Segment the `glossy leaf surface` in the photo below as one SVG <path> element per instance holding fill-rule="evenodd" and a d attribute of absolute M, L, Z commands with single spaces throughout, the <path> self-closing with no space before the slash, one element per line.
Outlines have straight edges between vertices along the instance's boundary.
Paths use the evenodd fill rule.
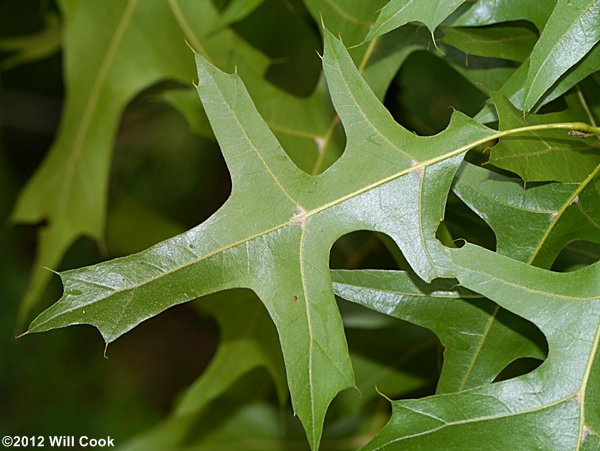
<path fill-rule="evenodd" d="M 292 164 L 254 107 L 238 76 L 224 74 L 198 55 L 199 92 L 233 179 L 232 195 L 226 204 L 202 225 L 135 255 L 60 274 L 66 289 L 62 299 L 32 322 L 31 333 L 84 322 L 96 326 L 109 343 L 142 321 L 170 307 L 208 293 L 235 287 L 249 287 L 261 297 L 277 327 L 283 351 L 293 404 L 314 447 L 319 441 L 324 413 L 334 395 L 354 382 L 340 318 L 334 303 L 328 267 L 328 250 L 338 237 L 353 230 L 370 229 L 389 234 L 397 243 L 416 272 L 427 281 L 448 273 L 448 251 L 434 238 L 452 178 L 466 150 L 495 135 L 493 131 L 457 113 L 447 131 L 432 138 L 418 138 L 398 125 L 369 89 L 340 41 L 327 34 L 324 65 L 334 104 L 347 131 L 349 145 L 343 157 L 322 176 L 310 177 Z M 251 205 L 254 213 L 248 214 L 245 208 Z"/>
<path fill-rule="evenodd" d="M 441 23 L 465 1 L 463 0 L 397 0 L 391 0 L 381 11 L 373 27 L 367 36 L 366 41 L 382 35 L 406 24 L 415 21 L 424 23 L 432 34 L 437 27 Z"/>
<path fill-rule="evenodd" d="M 556 4 L 557 0 L 549 0 L 542 2 L 535 0 L 526 0 L 515 2 L 512 0 L 481 0 L 472 3 L 453 23 L 453 26 L 482 26 L 505 22 L 521 20 L 526 20 L 532 22 L 539 30 L 543 29 Z"/>
<path fill-rule="evenodd" d="M 176 305 L 207 296 L 193 305 L 217 318 L 222 340 L 207 318 L 192 319 L 207 327 L 192 344 L 184 329 L 154 329 L 169 340 L 185 340 L 160 368 L 175 369 L 179 353 L 204 352 L 177 384 L 154 391 L 184 394 L 163 422 L 154 423 L 165 411 L 130 416 L 145 432 L 126 445 L 127 449 L 306 449 L 356 449 L 372 440 L 389 416 L 386 396 L 397 400 L 391 422 L 373 442 L 375 448 L 477 448 L 488 442 L 501 449 L 592 449 L 599 444 L 597 410 L 598 264 L 586 268 L 600 256 L 600 165 L 598 145 L 600 46 L 584 49 L 598 28 L 585 15 L 584 0 L 564 2 L 532 0 L 477 2 L 327 0 L 251 1 L 132 0 L 116 4 L 62 0 L 67 99 L 59 137 L 14 209 L 16 220 L 39 224 L 43 235 L 37 267 L 76 267 L 100 260 L 96 248 L 80 236 L 98 238 L 109 257 L 132 255 L 60 273 L 65 288 L 62 298 L 33 321 L 28 334 L 83 323 L 98 328 L 107 345 L 143 322 Z M 34 275 L 22 315 L 27 315 L 50 272 L 41 270 Z M 119 342 L 121 347 L 177 312 L 197 313 L 182 305 Z M 180 116 L 156 99 L 164 100 L 182 114 L 200 138 L 189 135 Z M 330 267 L 395 269 L 331 272 Z M 469 245 L 456 250 L 458 241 L 476 242 L 496 253 Z M 500 118 L 499 132 L 480 124 Z M 140 355 L 157 350 L 142 339 Z M 564 13 L 570 8 L 584 8 L 580 18 Z M 585 269 L 567 274 L 548 273 L 547 268 L 569 271 Z M 0 159 L 19 162 L 19 151 Z M 112 147 L 120 149 L 110 170 Z M 196 55 L 197 83 L 194 78 L 192 47 Z M 0 167 L 6 179 L 19 176 Z M 541 79 L 527 84 L 533 70 Z M 59 266 L 65 250 L 78 241 Z M 470 118 L 488 101 L 476 120 Z"/>
<path fill-rule="evenodd" d="M 497 58 L 518 61 L 524 61 L 529 55 L 537 39 L 537 35 L 529 29 L 523 27 L 501 26 L 494 27 L 478 28 L 458 27 L 443 27 L 442 30 L 445 36 L 439 41 L 459 49 L 468 55 L 474 55 L 492 58 Z"/>
<path fill-rule="evenodd" d="M 337 271 L 333 273 L 334 292 L 340 297 L 388 315 L 431 329 L 440 339 L 444 347 L 444 362 L 437 388 L 437 393 L 457 392 L 477 386 L 491 383 L 504 367 L 514 360 L 525 356 L 543 359 L 544 353 L 537 344 L 523 336 L 535 336 L 535 328 L 517 316 L 503 310 L 480 295 L 456 287 L 453 281 L 436 281 L 428 285 L 405 272 L 364 270 L 360 271 Z"/>
<path fill-rule="evenodd" d="M 453 190 L 464 202 L 493 228 L 497 241 L 497 252 L 515 259 L 546 268 L 550 267 L 561 250 L 570 242 L 578 240 L 598 243 L 600 239 L 600 194 L 596 170 L 582 183 L 550 183 L 526 188 L 520 180 L 503 176 L 473 165 L 467 165 L 462 168 Z"/>
<path fill-rule="evenodd" d="M 508 137 L 503 139 L 491 151 L 490 163 L 498 167 L 514 172 L 527 181 L 545 181 L 582 182 L 600 163 L 600 141 L 594 137 L 574 140 L 562 130 L 542 130 L 522 134 L 517 137 Z M 526 117 L 502 96 L 494 96 L 496 109 L 499 116 L 501 130 L 530 125 L 565 121 L 568 118 L 585 121 L 590 119 L 578 95 L 566 96 L 568 108 L 559 112 L 540 115 L 531 114 Z"/>
<path fill-rule="evenodd" d="M 69 90 L 59 133 L 49 153 L 29 183 L 21 193 L 12 215 L 12 220 L 16 222 L 35 223 L 46 222 L 39 234 L 37 256 L 30 285 L 21 308 L 21 317 L 25 317 L 37 301 L 51 273 L 42 267 L 57 268 L 64 253 L 78 237 L 83 236 L 99 239 L 103 236 L 105 222 L 107 186 L 112 147 L 120 116 L 128 102 L 143 89 L 164 78 L 189 80 L 193 73 L 188 49 L 180 37 L 178 24 L 168 2 L 152 0 L 146 1 L 81 2 L 65 0 L 59 3 L 65 19 L 64 35 L 66 84 Z M 156 29 L 164 30 L 164 38 L 157 43 L 151 41 Z"/>
<path fill-rule="evenodd" d="M 600 66 L 600 46 L 595 46 L 579 63 L 569 69 L 570 70 L 554 84 L 543 96 L 537 104 L 533 111 L 535 111 L 562 96 L 587 77 L 596 72 Z M 508 98 L 514 106 L 521 110 L 524 110 L 525 90 L 525 84 L 527 75 L 529 68 L 529 59 L 519 66 L 505 83 L 498 91 Z M 495 122 L 498 118 L 492 105 L 490 104 L 483 109 L 477 116 L 477 119 L 484 123 Z"/>
<path fill-rule="evenodd" d="M 600 0 L 574 0 L 566 2 L 558 2 L 541 34 L 540 38 L 532 52 L 525 87 L 524 111 L 529 112 L 549 88 L 568 70 L 580 61 L 595 45 L 600 39 Z"/>
<path fill-rule="evenodd" d="M 393 410 L 391 421 L 365 449 L 462 448 L 480 448 L 482 436 L 498 449 L 593 449 L 598 442 L 599 408 L 597 394 L 599 371 L 597 357 L 600 329 L 600 265 L 596 264 L 576 272 L 559 274 L 526 265 L 472 245 L 467 245 L 461 249 L 452 251 L 461 285 L 484 295 L 508 310 L 533 322 L 547 336 L 549 353 L 545 363 L 532 372 L 516 378 L 454 394 L 440 395 L 418 400 L 392 402 Z"/>

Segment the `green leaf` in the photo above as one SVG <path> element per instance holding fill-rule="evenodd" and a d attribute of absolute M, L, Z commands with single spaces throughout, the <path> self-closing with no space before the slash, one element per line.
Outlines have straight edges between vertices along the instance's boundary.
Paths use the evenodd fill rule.
<path fill-rule="evenodd" d="M 324 81 L 319 83 L 314 92 L 308 97 L 299 97 L 292 95 L 265 81 L 261 74 L 251 73 L 238 70 L 254 99 L 257 108 L 296 165 L 307 172 L 314 174 L 320 173 L 338 159 L 343 150 L 343 140 L 339 118 L 331 106 Z M 414 50 L 427 48 L 429 37 L 411 27 L 353 48 L 351 53 L 359 68 L 378 98 L 383 99 L 388 86 L 402 63 Z M 360 43 L 370 27 L 370 18 L 374 19 L 376 9 L 381 2 L 365 2 L 361 0 L 331 0 L 326 3 L 315 0 L 307 0 L 306 4 L 315 20 L 323 20 L 333 33 L 340 34 L 348 45 Z M 208 123 L 203 108 L 197 101 L 197 94 L 192 90 L 184 92 L 172 92 L 165 95 L 167 101 L 177 108 L 185 117 L 194 131 L 203 136 L 207 136 Z M 193 43 L 199 39 L 195 34 L 187 33 L 187 39 Z M 198 43 L 195 48 L 201 48 Z"/>
<path fill-rule="evenodd" d="M 363 73 L 364 77 L 379 100 L 383 100 L 390 84 L 405 61 L 415 51 L 428 49 L 430 45 L 430 37 L 422 27 L 408 26 L 408 25 L 383 36 L 372 40 L 367 45 L 367 52 L 370 56 L 369 60 L 369 64 L 360 64 L 364 69 Z"/>
<path fill-rule="evenodd" d="M 532 372 L 516 378 L 454 394 L 438 395 L 418 400 L 392 402 L 393 411 L 390 422 L 365 449 L 409 449 L 423 447 L 430 449 L 479 449 L 483 440 L 498 449 L 580 449 L 598 444 L 599 416 L 600 407 L 596 388 L 600 382 L 600 366 L 597 359 L 600 334 L 600 263 L 575 272 L 559 274 L 533 267 L 472 245 L 467 245 L 452 252 L 460 284 L 489 298 L 508 310 L 534 323 L 546 335 L 549 346 L 548 357 L 542 365 Z"/>
<path fill-rule="evenodd" d="M 498 253 L 544 268 L 550 268 L 559 252 L 570 242 L 584 240 L 600 244 L 600 180 L 595 179 L 600 170 L 600 165 L 581 183 L 560 184 L 552 183 L 525 188 L 521 180 L 507 177 L 470 164 L 464 164 L 452 189 L 468 206 L 490 225 L 496 236 Z"/>
<path fill-rule="evenodd" d="M 280 438 L 280 419 L 277 411 L 270 406 L 262 403 L 256 403 L 245 406 L 236 412 L 225 422 L 215 429 L 207 431 L 204 436 L 200 438 L 200 444 L 193 448 L 201 451 L 205 450 L 226 449 L 231 450 L 258 449 L 270 451 L 285 450 L 288 445 Z M 150 447 L 154 447 L 154 443 L 149 443 Z"/>
<path fill-rule="evenodd" d="M 231 0 L 217 20 L 211 25 L 211 32 L 218 31 L 231 25 L 245 18 L 259 7 L 263 2 L 263 0 Z"/>
<path fill-rule="evenodd" d="M 553 10 L 557 0 L 546 0 L 542 2 L 538 0 L 521 0 L 517 2 L 513 0 L 478 0 L 470 5 L 468 9 L 461 14 L 456 20 L 452 22 L 452 26 L 468 26 L 472 27 L 490 25 L 498 23 L 520 20 L 526 20 L 535 24 L 538 30 L 542 30 L 547 22 Z"/>
<path fill-rule="evenodd" d="M 387 0 L 374 0 L 367 2 L 363 0 L 303 0 L 317 24 L 323 22 L 330 31 L 341 36 L 349 47 L 353 47 L 364 41 L 367 34 L 373 26 L 373 24 L 377 17 L 378 12 L 386 4 Z M 359 52 L 365 52 L 368 47 L 363 45 Z"/>
<path fill-rule="evenodd" d="M 23 321 L 37 301 L 50 275 L 43 267 L 56 268 L 65 252 L 76 239 L 83 235 L 100 240 L 104 230 L 110 152 L 121 114 L 126 104 L 142 89 L 164 78 L 189 79 L 193 69 L 189 61 L 189 50 L 179 37 L 177 25 L 166 1 L 143 1 L 81 2 L 65 0 L 59 3 L 65 19 L 64 42 L 66 57 L 66 82 L 69 94 L 64 109 L 60 131 L 44 161 L 20 195 L 12 215 L 12 221 L 30 223 L 48 222 L 40 229 L 37 255 L 30 284 L 21 308 L 20 317 Z M 165 30 L 163 37 L 158 44 L 150 37 L 155 35 L 157 29 Z M 148 37 L 140 40 L 139 35 Z"/>
<path fill-rule="evenodd" d="M 296 97 L 260 79 L 253 78 L 247 74 L 240 74 L 245 83 L 250 82 L 248 88 L 254 99 L 258 110 L 296 165 L 307 172 L 315 174 L 321 172 L 332 164 L 342 153 L 341 125 L 338 116 L 330 105 L 329 95 L 323 83 L 319 83 L 315 91 L 308 97 Z M 354 57 L 359 57 L 359 69 L 378 98 L 383 99 L 386 91 L 398 68 L 410 54 L 417 50 L 425 49 L 429 40 L 428 36 L 412 27 L 406 27 L 355 49 L 361 51 Z M 193 131 L 204 137 L 213 137 L 203 106 L 197 102 L 197 93 L 192 90 L 174 90 L 163 95 L 164 99 L 176 108 L 185 117 Z M 348 32 L 348 24 L 336 20 L 337 27 Z"/>
<path fill-rule="evenodd" d="M 124 448 L 129 450 L 161 447 L 165 449 L 180 447 L 193 432 L 200 418 L 206 418 L 215 414 L 212 409 L 216 402 L 223 406 L 221 397 L 241 378 L 255 368 L 264 367 L 273 379 L 281 404 L 285 402 L 287 395 L 287 388 L 284 369 L 275 328 L 263 306 L 250 292 L 237 290 L 212 295 L 202 300 L 197 306 L 202 310 L 210 312 L 216 318 L 221 330 L 221 338 L 217 352 L 204 372 L 185 392 L 174 410 L 165 420 L 131 439 Z M 249 432 L 244 437 L 249 438 Z"/>
<path fill-rule="evenodd" d="M 497 135 L 493 131 L 456 112 L 448 130 L 434 137 L 418 137 L 400 127 L 368 88 L 341 42 L 326 34 L 324 65 L 334 104 L 346 129 L 349 143 L 343 157 L 321 176 L 309 176 L 293 165 L 254 107 L 238 75 L 225 75 L 198 55 L 199 92 L 233 179 L 232 194 L 224 206 L 203 224 L 135 255 L 60 274 L 66 289 L 60 301 L 40 315 L 30 326 L 30 333 L 81 323 L 97 326 L 107 343 L 167 308 L 205 294 L 236 287 L 250 288 L 258 294 L 275 322 L 281 342 L 294 409 L 302 420 L 313 448 L 319 443 L 325 411 L 334 395 L 354 382 L 340 317 L 334 301 L 328 266 L 328 251 L 339 236 L 354 230 L 369 229 L 387 233 L 395 240 L 418 275 L 428 280 L 448 274 L 448 252 L 435 238 L 452 178 L 466 150 Z"/>
<path fill-rule="evenodd" d="M 284 368 L 275 328 L 261 302 L 250 291 L 237 290 L 219 293 L 203 298 L 201 303 L 193 304 L 201 311 L 210 313 L 218 322 L 220 330 L 220 341 L 216 353 L 208 366 L 199 377 L 185 392 L 167 423 L 185 423 L 174 418 L 197 414 L 206 408 L 208 404 L 228 390 L 236 381 L 255 368 L 264 367 L 274 381 L 278 396 L 282 404 L 287 400 L 287 387 Z M 176 233 L 181 233 L 182 228 L 124 196 L 120 196 L 109 211 L 109 229 L 107 235 L 114 252 L 115 243 L 120 253 L 131 253 Z M 129 236 L 129 240 L 118 242 L 123 236 Z"/>
<path fill-rule="evenodd" d="M 352 364 L 355 372 L 358 391 L 349 391 L 341 394 L 341 398 L 336 399 L 336 403 L 343 400 L 346 394 L 346 405 L 349 412 L 358 411 L 383 392 L 392 395 L 399 396 L 408 394 L 417 390 L 426 388 L 435 380 L 430 374 L 437 374 L 437 352 L 439 343 L 435 336 L 426 329 L 415 331 L 414 326 L 406 324 L 405 327 L 398 327 L 397 321 L 387 317 L 391 325 L 374 329 L 347 328 L 348 339 L 351 351 Z M 336 279 L 338 271 L 334 271 L 331 278 Z M 414 370 L 417 364 L 421 367 L 418 372 Z M 337 284 L 334 281 L 334 292 Z"/>
<path fill-rule="evenodd" d="M 531 54 L 530 64 L 525 84 L 525 97 L 523 106 L 526 113 L 532 110 L 535 105 L 549 88 L 566 72 L 583 58 L 595 45 L 600 39 L 600 0 L 573 0 L 564 2 L 558 2 L 539 39 Z"/>
<path fill-rule="evenodd" d="M 534 109 L 536 111 L 543 106 L 565 94 L 566 92 L 590 75 L 596 72 L 600 67 L 600 46 L 595 46 L 580 62 L 569 70 L 564 75 L 555 85 L 551 87 L 538 103 Z M 524 86 L 529 66 L 529 59 L 519 67 L 498 91 L 510 99 L 511 103 L 522 111 L 525 95 L 525 90 Z M 484 123 L 489 123 L 498 120 L 493 107 L 489 103 L 475 118 Z"/>
<path fill-rule="evenodd" d="M 445 129 L 455 109 L 468 115 L 476 113 L 487 96 L 474 86 L 467 82 L 459 65 L 464 63 L 465 58 L 464 54 L 458 55 L 456 50 L 447 54 L 454 60 L 452 66 L 448 65 L 446 61 L 430 53 L 420 52 L 413 55 L 403 66 L 395 85 L 398 88 L 392 91 L 392 102 L 389 108 L 401 111 L 409 128 L 414 129 L 419 133 L 431 135 Z M 473 79 L 478 76 L 471 73 Z M 442 78 L 444 83 L 440 84 Z"/>
<path fill-rule="evenodd" d="M 221 339 L 217 352 L 204 372 L 187 390 L 174 412 L 175 416 L 186 415 L 203 410 L 208 403 L 223 393 L 244 374 L 257 367 L 265 367 L 274 381 L 282 404 L 288 395 L 282 359 L 278 344 L 276 331 L 263 305 L 249 292 L 227 292 L 222 294 L 216 294 L 204 300 L 200 306 L 212 314 L 218 322 L 221 330 Z"/>
<path fill-rule="evenodd" d="M 509 78 L 511 77 L 515 70 L 508 61 L 503 61 L 498 59 L 474 56 L 454 51 L 448 51 L 445 58 L 446 61 L 467 80 L 480 91 L 485 92 L 496 91 L 502 88 Z M 464 95 L 462 101 L 466 103 L 474 103 L 476 99 L 471 96 L 464 100 Z M 482 104 L 480 101 L 478 107 Z M 452 48 L 448 47 L 444 50 Z"/>
<path fill-rule="evenodd" d="M 441 23 L 466 0 L 390 0 L 388 4 L 382 9 L 375 23 L 365 39 L 367 41 L 382 35 L 402 26 L 410 22 L 420 22 L 424 23 L 432 34 L 438 26 Z"/>
<path fill-rule="evenodd" d="M 47 57 L 59 51 L 62 39 L 62 27 L 58 16 L 50 12 L 45 18 L 45 23 L 44 27 L 40 32 L 30 35 L 19 37 L 9 37 L 0 39 L 0 52 L 10 52 L 12 55 L 3 59 L 0 63 L 0 73 L 20 65 Z"/>
<path fill-rule="evenodd" d="M 496 58 L 512 60 L 521 62 L 527 59 L 537 39 L 537 35 L 529 29 L 524 27 L 508 26 L 501 26 L 478 28 L 441 27 L 444 35 L 440 42 L 450 45 L 459 49 L 469 55 L 474 55 L 492 58 Z"/>
<path fill-rule="evenodd" d="M 590 123 L 594 124 L 600 122 L 600 74 L 596 73 L 590 76 L 580 84 L 581 94 L 584 99 L 585 99 L 590 111 Z M 594 53 L 593 50 L 590 55 Z"/>
<path fill-rule="evenodd" d="M 208 139 L 215 139 L 204 109 L 198 105 L 197 99 L 197 95 L 194 89 L 175 89 L 162 94 L 161 99 L 174 108 L 185 118 L 191 130 L 198 135 Z"/>
<path fill-rule="evenodd" d="M 129 440 L 119 447 L 119 451 L 144 451 L 149 449 L 172 450 L 188 449 L 213 451 L 221 449 L 236 450 L 256 449 L 267 450 L 282 450 L 289 449 L 282 437 L 279 412 L 272 406 L 262 402 L 255 402 L 240 406 L 230 402 L 222 402 L 218 404 L 211 404 L 212 409 L 197 415 L 189 415 L 173 417 L 161 423 L 148 432 L 137 436 Z"/>
<path fill-rule="evenodd" d="M 562 130 L 541 130 L 522 134 L 517 137 L 502 138 L 498 144 L 492 148 L 490 163 L 496 166 L 516 173 L 527 181 L 547 181 L 582 182 L 600 163 L 600 141 L 594 138 L 573 140 Z M 568 108 L 559 112 L 540 115 L 531 114 L 526 117 L 502 96 L 492 95 L 500 121 L 500 129 L 508 129 L 530 125 L 558 122 L 569 120 L 590 120 L 580 96 L 575 94 L 566 97 Z"/>
<path fill-rule="evenodd" d="M 106 237 L 107 245 L 113 255 L 124 255 L 137 252 L 169 237 L 180 233 L 186 229 L 181 225 L 161 215 L 129 196 L 120 193 L 111 199 L 111 204 L 108 212 Z"/>
<path fill-rule="evenodd" d="M 190 51 L 183 39 L 184 33 L 198 50 L 231 71 L 236 66 L 254 82 L 262 84 L 262 77 L 268 66 L 268 59 L 228 30 L 207 38 L 195 34 L 197 30 L 207 30 L 218 17 L 212 2 L 196 2 L 188 0 L 148 1 L 130 0 L 126 3 L 114 0 L 114 7 L 102 1 L 89 1 L 82 5 L 72 0 L 63 0 L 60 4 L 65 24 L 66 82 L 69 93 L 59 132 L 47 156 L 20 195 L 12 215 L 13 222 L 46 223 L 40 228 L 37 254 L 29 285 L 21 306 L 19 322 L 24 321 L 39 299 L 51 273 L 44 268 L 57 269 L 66 250 L 82 235 L 101 240 L 104 233 L 106 196 L 112 145 L 122 112 L 131 99 L 145 88 L 165 78 L 177 79 L 189 84 L 194 71 L 190 59 Z M 159 44 L 152 44 L 158 29 L 164 37 Z M 307 105 L 316 112 L 324 108 L 313 104 Z M 192 26 L 186 16 L 196 18 Z M 331 109 L 327 103 L 326 112 Z"/>
<path fill-rule="evenodd" d="M 544 352 L 535 341 L 523 337 L 535 335 L 536 331 L 529 323 L 497 306 L 480 295 L 459 288 L 450 280 L 438 280 L 428 285 L 406 272 L 365 270 L 361 271 L 333 271 L 334 292 L 340 297 L 393 317 L 402 319 L 429 329 L 436 333 L 444 346 L 444 363 L 438 384 L 437 393 L 457 392 L 480 385 L 491 383 L 498 374 L 512 361 L 525 356 L 544 359 Z"/>

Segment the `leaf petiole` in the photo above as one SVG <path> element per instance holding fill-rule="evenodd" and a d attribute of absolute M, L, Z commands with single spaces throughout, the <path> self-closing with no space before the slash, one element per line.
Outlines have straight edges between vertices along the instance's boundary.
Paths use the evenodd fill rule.
<path fill-rule="evenodd" d="M 497 139 L 519 133 L 532 131 L 564 129 L 569 130 L 569 135 L 584 138 L 596 135 L 600 135 L 600 127 L 596 126 L 593 126 L 583 122 L 567 122 L 563 123 L 558 123 L 540 124 L 515 128 L 506 130 L 500 131 L 490 139 Z"/>

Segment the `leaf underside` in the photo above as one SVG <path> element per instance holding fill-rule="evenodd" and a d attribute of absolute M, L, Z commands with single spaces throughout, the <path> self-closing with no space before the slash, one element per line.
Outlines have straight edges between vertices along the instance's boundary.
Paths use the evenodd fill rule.
<path fill-rule="evenodd" d="M 250 288 L 258 294 L 276 325 L 282 347 L 294 409 L 302 420 L 313 447 L 319 442 L 325 410 L 333 397 L 340 391 L 355 384 L 340 317 L 334 302 L 328 266 L 328 250 L 337 238 L 353 230 L 375 230 L 389 235 L 397 243 L 416 272 L 425 280 L 448 275 L 449 254 L 434 236 L 442 217 L 444 203 L 454 175 L 466 150 L 494 135 L 493 131 L 456 112 L 447 131 L 433 137 L 417 137 L 397 124 L 368 87 L 341 42 L 326 33 L 324 68 L 334 104 L 346 131 L 349 144 L 342 158 L 320 176 L 309 176 L 292 163 L 257 112 L 238 75 L 226 75 L 198 55 L 199 93 L 234 182 L 230 199 L 208 221 L 186 232 L 135 255 L 60 274 L 65 287 L 63 298 L 33 321 L 30 333 L 75 324 L 91 324 L 97 327 L 108 344 L 141 322 L 170 307 L 210 293 L 236 287 Z"/>
<path fill-rule="evenodd" d="M 423 447 L 430 449 L 443 448 L 475 449 L 481 447 L 481 437 L 498 449 L 596 449 L 599 442 L 600 408 L 597 390 L 600 374 L 597 357 L 600 335 L 600 263 L 575 272 L 559 274 L 535 268 L 470 244 L 452 251 L 454 262 L 457 266 L 457 277 L 461 285 L 478 292 L 510 311 L 534 323 L 547 337 L 549 348 L 548 357 L 542 365 L 531 373 L 509 380 L 475 388 L 459 393 L 438 395 L 418 400 L 392 402 L 393 412 L 389 423 L 365 449 L 408 449 Z"/>
<path fill-rule="evenodd" d="M 328 404 L 344 389 L 389 381 L 421 387 L 425 381 L 400 372 L 381 377 L 381 365 L 350 351 L 334 295 L 391 317 L 405 320 L 432 330 L 444 345 L 444 361 L 435 396 L 392 402 L 392 419 L 365 449 L 478 449 L 484 439 L 499 449 L 600 449 L 600 367 L 596 360 L 600 338 L 600 263 L 563 275 L 547 271 L 563 248 L 576 240 L 600 244 L 600 191 L 598 141 L 567 138 L 564 130 L 539 130 L 508 137 L 481 124 L 498 120 L 501 130 L 553 122 L 594 122 L 595 105 L 589 106 L 579 86 L 565 95 L 566 109 L 546 114 L 530 114 L 560 97 L 600 67 L 600 0 L 541 2 L 405 0 L 366 2 L 349 0 L 344 10 L 337 1 L 304 0 L 307 11 L 341 34 L 349 48 L 324 29 L 323 76 L 310 96 L 298 98 L 265 81 L 265 73 L 274 64 L 226 27 L 252 13 L 263 1 L 230 2 L 220 16 L 211 2 L 139 0 L 81 7 L 72 0 L 62 0 L 67 54 L 81 54 L 66 69 L 69 92 L 63 127 L 45 162 L 20 197 L 12 219 L 23 222 L 49 221 L 40 233 L 38 266 L 56 267 L 67 248 L 80 236 L 102 237 L 111 147 L 122 110 L 139 91 L 162 79 L 189 80 L 193 71 L 181 33 L 196 51 L 197 89 L 168 92 L 165 96 L 203 137 L 217 139 L 232 180 L 232 194 L 221 208 L 202 224 L 136 254 L 61 273 L 64 295 L 31 323 L 27 334 L 83 323 L 97 327 L 107 345 L 144 321 L 173 306 L 204 296 L 238 288 L 254 291 L 264 308 L 246 292 L 231 300 L 217 294 L 203 301 L 222 326 L 222 345 L 208 369 L 188 391 L 164 426 L 131 446 L 144 448 L 157 439 L 167 447 L 182 444 L 197 415 L 238 379 L 258 367 L 266 368 L 283 403 L 286 377 L 294 411 L 301 420 L 313 450 L 319 448 Z M 434 136 L 420 137 L 399 125 L 381 102 L 401 63 L 417 50 L 432 50 L 471 83 L 490 93 L 491 100 L 474 119 L 455 111 L 446 130 Z M 378 231 L 398 247 L 410 271 L 329 271 L 329 252 L 339 237 L 358 230 Z M 444 244 L 453 245 L 443 217 L 450 190 L 492 229 L 496 237 L 496 253 L 468 243 L 459 249 L 444 246 L 436 237 L 446 234 Z M 467 151 L 497 138 L 488 163 L 520 175 L 519 180 L 463 161 Z M 545 361 L 532 372 L 506 381 L 493 382 L 510 363 L 525 356 Z M 49 273 L 35 270 L 21 313 L 22 318 L 35 304 Z M 155 51 L 139 49 L 140 36 L 151 36 L 158 29 L 171 31 Z M 251 413 L 271 418 L 273 412 L 250 405 L 230 425 L 252 425 Z M 87 28 L 99 31 L 92 47 L 76 38 Z M 440 51 L 428 49 L 433 33 L 443 21 Z M 424 31 L 408 22 L 425 23 Z M 538 28 L 520 26 L 525 19 Z M 191 26 L 190 16 L 203 23 Z"/>

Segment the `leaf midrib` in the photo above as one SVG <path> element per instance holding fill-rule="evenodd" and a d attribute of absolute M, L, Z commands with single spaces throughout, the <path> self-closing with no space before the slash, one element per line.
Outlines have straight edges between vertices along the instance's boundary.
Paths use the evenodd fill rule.
<path fill-rule="evenodd" d="M 224 94 L 223 91 L 215 79 L 207 71 L 207 75 L 211 77 L 213 84 L 220 96 L 223 104 L 226 106 L 229 111 L 231 117 L 235 119 L 237 125 L 243 134 L 246 141 L 277 186 L 281 192 L 287 199 L 300 208 L 304 209 L 297 200 L 292 197 L 263 156 L 254 142 L 251 138 L 247 131 Z M 278 149 L 287 156 L 277 141 Z M 239 77 L 235 76 L 236 84 L 241 83 Z M 289 158 L 286 160 L 291 164 L 293 164 Z M 237 87 L 239 90 L 239 84 Z"/>
<path fill-rule="evenodd" d="M 453 150 L 447 153 L 402 170 L 382 179 L 325 204 L 312 210 L 307 211 L 305 214 L 306 219 L 371 190 L 375 189 L 404 175 L 451 158 L 479 145 L 498 138 L 523 131 L 527 131 L 536 125 L 529 127 L 524 127 L 508 130 L 499 131 L 493 134 L 470 143 Z M 246 237 L 228 245 L 224 246 L 198 258 L 175 267 L 156 276 L 145 280 L 130 287 L 114 291 L 114 293 L 121 293 L 138 288 L 182 269 L 193 265 L 220 253 L 288 226 L 298 226 L 297 219 L 295 215 L 287 221 L 265 230 Z M 107 298 L 108 296 L 97 299 L 82 306 L 78 306 L 74 308 L 61 311 L 61 315 L 86 307 Z M 45 321 L 35 326 L 38 328 L 55 317 L 50 317 Z M 576 128 L 577 123 L 569 123 L 570 127 L 563 128 Z M 543 124 L 546 127 L 553 124 Z"/>
<path fill-rule="evenodd" d="M 73 176 L 75 172 L 75 168 L 79 162 L 83 149 L 83 144 L 87 136 L 93 115 L 100 97 L 100 92 L 109 73 L 114 59 L 118 51 L 123 37 L 133 14 L 136 8 L 138 0 L 128 0 L 113 34 L 85 104 L 82 116 L 74 138 L 71 155 L 68 159 L 65 170 L 65 174 L 62 180 L 62 186 L 56 216 L 61 218 L 68 207 L 67 200 L 72 190 Z M 82 173 L 82 180 L 86 179 Z M 92 202 L 86 202 L 87 206 Z"/>
<path fill-rule="evenodd" d="M 390 440 L 378 447 L 373 449 L 373 451 L 381 450 L 385 447 L 398 442 L 417 437 L 423 436 L 434 433 L 445 428 L 460 425 L 490 421 L 528 414 L 542 411 L 571 400 L 576 396 L 576 393 L 572 393 L 566 396 L 547 404 L 519 411 L 513 411 L 505 414 L 484 416 L 475 417 L 464 420 L 447 422 L 438 418 L 433 417 L 426 412 L 421 412 L 404 405 L 401 407 L 418 414 L 431 417 L 444 424 L 435 428 Z M 456 393 L 444 395 L 435 395 L 439 397 L 450 396 L 456 396 Z M 476 388 L 471 390 L 478 390 Z"/>
<path fill-rule="evenodd" d="M 600 172 L 600 164 L 599 164 L 574 191 L 566 200 L 565 202 L 553 217 L 544 234 L 528 261 L 530 265 L 537 257 L 552 232 L 566 211 L 575 201 L 581 193 L 593 180 Z M 579 210 L 583 212 L 581 208 Z"/>
<path fill-rule="evenodd" d="M 574 296 L 563 294 L 550 292 L 518 284 L 498 277 L 490 273 L 469 268 L 470 271 L 481 276 L 487 276 L 490 280 L 494 280 L 510 286 L 518 288 L 536 295 L 544 295 L 548 297 L 558 298 L 562 300 L 572 302 L 595 301 L 600 301 L 600 295 L 582 296 Z M 555 274 L 564 277 L 570 276 L 575 273 L 557 273 Z M 539 268 L 540 271 L 548 271 Z"/>
<path fill-rule="evenodd" d="M 313 358 L 313 340 L 312 323 L 308 297 L 307 295 L 304 270 L 304 243 L 306 226 L 306 221 L 301 225 L 302 229 L 300 240 L 299 253 L 300 276 L 302 288 L 303 302 L 304 302 L 309 339 L 308 364 L 308 380 L 310 400 L 310 409 L 311 439 L 316 441 L 315 434 L 316 421 L 315 420 L 315 402 L 312 369 L 313 371 L 313 366 L 312 362 Z"/>
<path fill-rule="evenodd" d="M 393 14 L 382 22 L 379 26 L 370 33 L 368 34 L 373 35 L 378 35 L 380 32 L 380 30 L 387 26 L 390 21 L 392 21 L 412 4 L 414 0 L 408 0 L 408 2 Z M 387 7 L 391 4 L 389 4 L 385 6 Z"/>

